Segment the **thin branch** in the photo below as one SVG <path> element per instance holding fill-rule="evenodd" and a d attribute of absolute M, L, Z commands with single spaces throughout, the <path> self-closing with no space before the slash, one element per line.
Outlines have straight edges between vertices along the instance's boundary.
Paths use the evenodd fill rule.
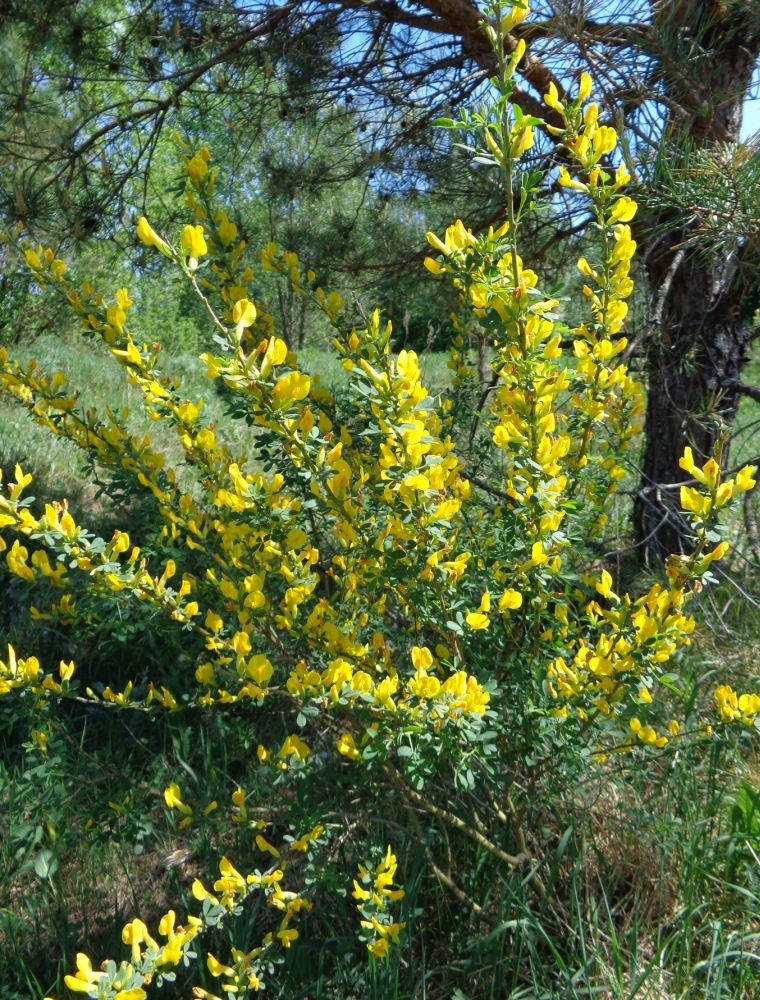
<path fill-rule="evenodd" d="M 148 105 L 122 116 L 112 118 L 92 134 L 69 154 L 69 159 L 80 158 L 94 146 L 98 140 L 116 129 L 123 129 L 126 124 L 135 124 L 144 119 L 167 111 L 178 104 L 179 97 L 212 68 L 228 60 L 250 42 L 272 31 L 297 6 L 294 2 L 278 8 L 255 28 L 239 36 L 224 49 L 190 72 L 181 83 L 177 85 L 167 97 L 153 101 Z"/>
<path fill-rule="evenodd" d="M 760 402 L 760 388 L 737 380 L 735 380 L 729 383 L 731 389 L 732 389 L 739 394 Z"/>

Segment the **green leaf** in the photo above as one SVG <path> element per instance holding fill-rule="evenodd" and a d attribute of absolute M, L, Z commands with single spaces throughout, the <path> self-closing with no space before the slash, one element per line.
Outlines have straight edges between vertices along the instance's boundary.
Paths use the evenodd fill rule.
<path fill-rule="evenodd" d="M 58 869 L 58 860 L 52 850 L 48 849 L 43 849 L 39 851 L 34 860 L 34 870 L 40 879 L 47 880 L 51 879 Z"/>

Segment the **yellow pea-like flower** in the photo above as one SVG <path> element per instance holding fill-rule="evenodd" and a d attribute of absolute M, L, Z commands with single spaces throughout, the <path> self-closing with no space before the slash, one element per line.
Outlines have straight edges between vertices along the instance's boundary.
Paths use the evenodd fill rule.
<path fill-rule="evenodd" d="M 411 652 L 412 663 L 416 670 L 421 671 L 426 671 L 433 665 L 433 656 L 430 650 L 426 647 L 413 646 Z"/>
<path fill-rule="evenodd" d="M 471 612 L 467 614 L 465 619 L 468 626 L 474 630 L 482 630 L 487 628 L 490 624 L 490 619 L 484 614 L 477 612 Z"/>
<path fill-rule="evenodd" d="M 296 401 L 302 400 L 308 395 L 311 384 L 309 376 L 298 372 L 292 372 L 278 379 L 272 391 L 273 401 L 278 408 L 285 407 Z"/>
<path fill-rule="evenodd" d="M 506 589 L 499 599 L 499 610 L 515 610 L 521 607 L 523 602 L 523 595 L 519 592 L 513 589 Z"/>
<path fill-rule="evenodd" d="M 150 225 L 146 217 L 142 216 L 138 221 L 136 232 L 139 239 L 147 245 L 153 246 L 166 256 L 172 258 L 173 252 L 169 244 L 158 235 Z"/>
<path fill-rule="evenodd" d="M 246 298 L 242 298 L 235 302 L 232 312 L 232 319 L 236 326 L 235 330 L 238 341 L 242 336 L 243 331 L 254 323 L 257 315 L 255 304 Z"/>
<path fill-rule="evenodd" d="M 544 96 L 544 102 L 551 108 L 564 116 L 565 110 L 564 105 L 560 102 L 558 90 L 554 82 L 552 80 L 549 84 L 548 92 Z"/>
<path fill-rule="evenodd" d="M 287 344 L 282 339 L 275 337 L 270 337 L 268 341 L 267 346 L 260 368 L 262 377 L 266 377 L 274 366 L 281 365 L 286 361 L 288 353 Z"/>
<path fill-rule="evenodd" d="M 199 258 L 208 252 L 203 226 L 199 225 L 187 225 L 183 228 L 180 240 L 180 244 L 182 248 L 188 255 L 188 264 L 191 269 L 196 269 Z"/>
<path fill-rule="evenodd" d="M 214 977 L 227 976 L 233 976 L 235 972 L 234 968 L 227 966 L 220 962 L 210 953 L 207 955 L 207 966 L 210 972 Z"/>
<path fill-rule="evenodd" d="M 216 217 L 217 225 L 217 234 L 221 243 L 225 247 L 236 239 L 238 231 L 236 224 L 230 221 L 225 212 L 219 212 Z"/>
<path fill-rule="evenodd" d="M 511 8 L 501 19 L 501 30 L 504 35 L 508 34 L 529 15 L 529 6 L 526 1 L 524 4 L 514 5 Z"/>
<path fill-rule="evenodd" d="M 585 72 L 581 73 L 578 95 L 578 101 L 585 101 L 590 96 L 592 89 L 592 79 L 589 73 Z"/>
<path fill-rule="evenodd" d="M 600 581 L 595 584 L 596 591 L 602 596 L 608 599 L 619 600 L 618 596 L 613 592 L 612 587 L 613 581 L 611 575 L 607 570 L 603 570 L 602 572 Z"/>
<path fill-rule="evenodd" d="M 361 755 L 355 744 L 354 738 L 351 734 L 345 733 L 338 737 L 336 744 L 336 748 L 339 754 L 355 760 L 360 758 Z"/>
<path fill-rule="evenodd" d="M 754 476 L 756 472 L 756 467 L 748 465 L 742 468 L 737 474 L 734 480 L 735 488 L 738 492 L 746 491 L 755 487 L 756 483 Z"/>
<path fill-rule="evenodd" d="M 76 957 L 77 972 L 75 976 L 69 975 L 65 976 L 64 981 L 66 985 L 71 991 L 91 994 L 91 992 L 94 984 L 96 988 L 99 981 L 106 976 L 106 972 L 93 970 L 91 962 L 88 956 L 83 953 L 78 953 Z"/>
<path fill-rule="evenodd" d="M 186 163 L 186 171 L 192 182 L 197 185 L 201 182 L 208 172 L 208 165 L 205 159 L 202 155 L 196 154 Z"/>
<path fill-rule="evenodd" d="M 630 222 L 634 217 L 638 207 L 634 200 L 626 196 L 618 198 L 614 203 L 612 210 L 608 219 L 609 224 Z"/>
<path fill-rule="evenodd" d="M 260 834 L 258 834 L 255 839 L 258 848 L 263 852 L 269 853 L 276 858 L 281 858 L 280 852 Z"/>
<path fill-rule="evenodd" d="M 181 796 L 181 789 L 177 783 L 172 783 L 164 790 L 164 798 L 167 806 L 171 809 L 175 809 L 185 815 L 192 815 L 192 808 L 182 801 Z"/>

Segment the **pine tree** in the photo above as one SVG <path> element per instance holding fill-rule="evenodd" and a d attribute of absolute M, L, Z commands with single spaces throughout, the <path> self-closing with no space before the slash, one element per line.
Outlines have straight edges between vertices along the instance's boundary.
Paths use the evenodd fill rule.
<path fill-rule="evenodd" d="M 230 140 L 243 146 L 260 134 L 263 108 L 274 105 L 283 120 L 322 110 L 341 115 L 350 101 L 357 124 L 356 141 L 342 175 L 365 176 L 372 170 L 400 178 L 398 193 L 432 183 L 437 159 L 430 121 L 474 99 L 496 65 L 477 4 L 469 0 L 361 0 L 296 0 L 276 6 L 215 0 L 201 6 L 157 1 L 137 11 L 99 0 L 55 7 L 38 2 L 6 5 L 5 35 L 26 54 L 13 65 L 27 67 L 10 84 L 7 58 L 0 83 L 6 95 L 4 123 L 0 129 L 0 158 L 22 158 L 28 139 L 18 139 L 19 103 L 41 102 L 54 80 L 64 126 L 35 133 L 33 156 L 2 197 L 6 212 L 13 210 L 19 191 L 30 204 L 57 200 L 79 234 L 104 227 L 123 205 L 125 191 L 147 166 L 159 134 L 178 108 L 199 120 L 213 108 L 223 108 L 236 125 Z M 532 56 L 518 67 L 523 82 L 514 95 L 525 111 L 553 119 L 542 100 L 552 82 L 561 95 L 568 80 L 554 77 L 558 51 L 574 47 L 580 69 L 589 66 L 602 93 L 601 117 L 628 131 L 628 159 L 640 182 L 639 198 L 647 205 L 636 221 L 636 234 L 650 283 L 651 300 L 647 328 L 635 347 L 644 361 L 649 389 L 645 452 L 635 510 L 638 551 L 644 562 L 682 546 L 680 523 L 671 501 L 681 475 L 676 460 L 688 443 L 703 459 L 734 418 L 744 387 L 740 377 L 752 331 L 746 315 L 758 240 L 735 232 L 740 215 L 720 207 L 704 212 L 712 187 L 694 204 L 683 202 L 684 181 L 698 185 L 711 173 L 731 171 L 733 187 L 756 168 L 757 147 L 737 153 L 743 107 L 760 51 L 760 3 L 737 0 L 621 0 L 617 4 L 544 0 L 543 20 L 516 27 L 505 43 L 512 49 L 524 31 Z M 535 150 L 535 166 L 548 171 L 557 159 L 549 138 Z M 560 239 L 573 232 L 578 220 L 571 215 L 557 228 Z M 724 249 L 700 254 L 700 244 Z M 654 169 L 667 160 L 670 172 Z"/>

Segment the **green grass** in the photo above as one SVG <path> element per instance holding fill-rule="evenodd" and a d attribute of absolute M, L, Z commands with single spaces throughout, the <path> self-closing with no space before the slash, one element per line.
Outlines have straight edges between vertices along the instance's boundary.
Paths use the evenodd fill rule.
<path fill-rule="evenodd" d="M 60 370 L 67 374 L 69 388 L 80 392 L 80 405 L 84 408 L 95 407 L 98 412 L 130 410 L 128 425 L 134 433 L 154 435 L 156 426 L 145 414 L 140 404 L 142 393 L 127 383 L 124 371 L 101 344 L 72 336 L 63 338 L 44 333 L 29 344 L 12 348 L 9 353 L 23 365 L 34 359 L 47 375 Z M 0 467 L 11 472 L 16 462 L 34 471 L 38 489 L 47 498 L 68 496 L 75 511 L 96 508 L 95 488 L 82 473 L 82 456 L 78 448 L 68 440 L 55 437 L 46 428 L 38 426 L 21 406 L 8 397 L 0 396 Z M 204 417 L 216 421 L 220 435 L 237 452 L 249 447 L 253 432 L 240 421 L 224 421 L 225 400 L 207 376 L 196 353 L 164 354 L 160 360 L 166 373 L 180 377 L 183 393 L 193 400 L 204 399 Z M 319 378 L 331 392 L 346 386 L 348 377 L 335 353 L 306 347 L 299 355 L 299 363 L 303 370 Z M 426 383 L 432 393 L 440 392 L 448 380 L 447 353 L 423 354 L 421 363 Z M 168 456 L 181 450 L 177 443 L 162 442 Z"/>
<path fill-rule="evenodd" d="M 730 828 L 737 760 L 727 748 L 701 764 L 688 758 L 676 772 L 666 765 L 606 778 L 602 788 L 579 788 L 548 810 L 534 809 L 535 835 L 543 839 L 542 875 L 551 895 L 546 904 L 538 904 L 522 878 L 488 866 L 453 842 L 453 862 L 467 893 L 488 912 L 488 920 L 476 918 L 424 872 L 424 852 L 412 825 L 378 819 L 377 836 L 394 840 L 404 865 L 405 918 L 415 923 L 414 948 L 409 937 L 396 963 L 373 970 L 366 967 L 352 942 L 355 919 L 350 902 L 333 904 L 320 949 L 278 973 L 269 988 L 272 996 L 388 1000 L 463 998 L 470 1000 L 586 1000 L 592 996 L 612 1000 L 741 1000 L 758 996 L 758 878 L 744 842 L 757 843 L 757 832 Z M 6 811 L 0 853 L 5 879 L 0 884 L 0 986 L 2 997 L 60 995 L 60 978 L 79 947 L 96 956 L 120 954 L 119 927 L 138 912 L 149 923 L 185 888 L 183 906 L 193 905 L 186 890 L 196 873 L 205 877 L 208 851 L 196 837 L 148 837 L 146 852 L 135 855 L 134 832 L 123 826 L 111 842 L 68 843 L 57 851 L 61 866 L 48 881 L 31 870 L 22 875 L 11 853 Z M 139 761 L 112 742 L 107 749 L 115 765 L 135 768 Z M 156 774 L 177 764 L 170 738 L 154 765 Z M 197 754 L 188 761 L 200 781 L 218 781 L 218 765 L 205 773 Z M 157 993 L 173 1000 L 190 996 L 187 978 Z M 177 848 L 188 858 L 173 872 L 165 869 L 163 858 Z M 433 825 L 425 831 L 430 845 L 442 847 Z M 246 853 L 245 846 L 226 844 L 234 858 Z M 68 761 L 84 779 L 87 762 Z M 115 793 L 104 784 L 94 800 Z M 202 969 L 191 982 L 205 982 Z"/>
<path fill-rule="evenodd" d="M 391 964 L 369 968 L 356 941 L 356 913 L 350 897 L 335 895 L 325 915 L 307 920 L 307 948 L 273 976 L 269 995 L 287 1000 L 590 1000 L 760 1000 L 760 810 L 751 807 L 760 792 L 760 771 L 749 733 L 680 750 L 676 744 L 648 763 L 643 757 L 612 763 L 581 783 L 535 790 L 526 826 L 549 897 L 538 902 L 524 871 L 510 872 L 434 823 L 399 812 L 390 793 L 367 818 L 373 840 L 397 844 L 407 892 L 403 918 L 415 929 Z M 96 958 L 122 954 L 119 931 L 135 913 L 150 922 L 179 899 L 183 911 L 195 906 L 187 890 L 196 874 L 208 880 L 215 853 L 256 860 L 249 837 L 211 825 L 209 833 L 180 831 L 163 806 L 162 788 L 178 776 L 192 794 L 227 796 L 237 782 L 258 790 L 262 803 L 272 791 L 257 785 L 255 749 L 278 720 L 244 711 L 225 722 L 179 713 L 156 722 L 77 707 L 61 722 L 60 735 L 45 760 L 28 743 L 29 720 L 23 707 L 0 703 L 0 996 L 5 1000 L 64 997 L 62 978 L 81 946 Z M 695 728 L 705 716 L 710 683 L 718 673 L 755 686 L 760 625 L 756 571 L 746 560 L 732 582 L 723 580 L 703 597 L 700 633 L 676 664 Z M 41 497 L 72 497 L 75 508 L 104 516 L 75 447 L 36 426 L 16 404 L 0 398 L 0 464 L 7 468 L 18 460 L 37 473 Z M 140 412 L 138 396 L 100 347 L 44 335 L 15 355 L 69 373 L 86 406 L 132 408 L 136 433 L 156 429 Z M 221 422 L 225 406 L 193 354 L 167 358 L 167 370 L 181 375 L 188 397 L 204 396 L 207 414 Z M 76 655 L 87 669 L 97 670 L 99 658 L 120 657 L 133 666 L 134 642 L 104 652 L 91 637 L 75 638 L 59 655 Z M 9 589 L 0 612 L 0 639 L 33 638 L 19 598 Z M 301 355 L 302 367 L 336 389 L 347 377 L 334 355 L 307 348 Z M 755 454 L 757 405 L 743 403 L 734 456 L 739 462 Z M 428 354 L 421 359 L 426 383 L 435 394 L 447 383 L 446 354 Z M 426 851 L 445 859 L 465 898 L 457 898 L 429 872 Z M 177 1000 L 190 997 L 190 983 L 219 988 L 202 969 L 154 995 Z M 245 916 L 237 943 L 255 940 L 260 913 Z M 343 827 L 338 814 L 333 834 L 339 843 L 360 835 Z M 90 816 L 107 834 L 82 836 L 82 824 Z M 625 540 L 625 501 L 616 509 L 616 534 Z M 58 655 L 59 636 L 35 636 Z M 251 432 L 244 427 L 232 444 L 244 448 Z M 46 850 L 56 859 L 54 871 L 40 863 Z M 178 646 L 163 649 L 182 668 Z M 750 603 L 737 596 L 736 584 L 750 593 Z M 176 869 L 165 865 L 169 855 L 181 859 Z"/>

